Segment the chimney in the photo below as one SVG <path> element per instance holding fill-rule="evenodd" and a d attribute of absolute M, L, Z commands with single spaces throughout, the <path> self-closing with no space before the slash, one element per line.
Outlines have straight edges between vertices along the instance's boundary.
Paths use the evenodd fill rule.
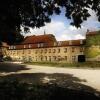
<path fill-rule="evenodd" d="M 88 28 L 86 33 L 88 34 L 89 33 L 89 29 Z"/>
<path fill-rule="evenodd" d="M 44 35 L 46 35 L 45 29 L 44 31 Z"/>
<path fill-rule="evenodd" d="M 72 40 L 69 40 L 69 45 L 72 45 Z"/>
<path fill-rule="evenodd" d="M 83 44 L 83 40 L 80 40 L 80 44 Z"/>

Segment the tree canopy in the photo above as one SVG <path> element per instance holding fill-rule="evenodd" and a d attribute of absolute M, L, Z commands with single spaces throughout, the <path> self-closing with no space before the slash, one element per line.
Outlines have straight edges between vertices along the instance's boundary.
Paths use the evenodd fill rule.
<path fill-rule="evenodd" d="M 12 39 L 16 40 L 16 35 L 15 33 L 19 34 L 21 30 L 21 26 L 25 27 L 24 28 L 24 31 L 27 31 L 29 26 L 33 28 L 36 27 L 40 28 L 38 27 L 44 26 L 46 22 L 50 22 L 51 21 L 50 16 L 54 14 L 52 13 L 60 14 L 61 10 L 61 7 L 64 7 L 65 9 L 65 14 L 66 18 L 71 19 L 72 19 L 71 25 L 73 25 L 77 27 L 80 27 L 82 22 L 87 19 L 90 15 L 87 9 L 88 8 L 89 8 L 95 11 L 98 17 L 98 21 L 100 21 L 100 0 L 2 0 L 0 3 L 0 40 L 5 41 L 10 41 Z M 20 34 L 19 36 L 21 36 Z M 18 35 L 17 36 L 18 38 Z"/>

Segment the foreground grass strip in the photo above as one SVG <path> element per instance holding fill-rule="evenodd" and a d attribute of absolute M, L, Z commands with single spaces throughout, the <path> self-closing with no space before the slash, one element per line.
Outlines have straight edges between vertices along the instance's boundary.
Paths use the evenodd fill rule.
<path fill-rule="evenodd" d="M 65 63 L 57 62 L 59 63 L 55 62 L 25 62 L 25 64 L 36 65 L 50 66 L 53 67 L 71 67 L 69 68 L 73 67 L 76 68 L 74 67 L 81 68 L 100 68 L 100 62 L 89 62 L 75 63 Z"/>

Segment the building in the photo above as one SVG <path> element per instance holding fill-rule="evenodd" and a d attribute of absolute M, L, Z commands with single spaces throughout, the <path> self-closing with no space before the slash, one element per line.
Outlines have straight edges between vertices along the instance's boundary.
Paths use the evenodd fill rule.
<path fill-rule="evenodd" d="M 2 61 L 3 57 L 8 56 L 7 53 L 8 49 L 7 51 L 8 47 L 7 43 L 3 42 L 0 42 L 0 61 Z"/>
<path fill-rule="evenodd" d="M 85 40 L 78 40 L 62 41 L 57 41 L 54 35 L 50 34 L 43 34 L 45 35 L 41 35 L 35 36 L 36 35 L 26 37 L 22 43 L 15 45 L 13 45 L 9 46 L 8 52 L 8 56 L 12 57 L 14 61 L 15 60 L 21 61 L 36 62 L 42 62 L 40 61 L 47 62 L 47 61 L 50 62 L 78 62 L 79 60 L 80 55 L 84 55 L 84 48 Z"/>
<path fill-rule="evenodd" d="M 86 45 L 85 50 L 86 60 L 89 61 L 100 61 L 100 31 L 95 31 L 93 32 L 88 32 L 86 35 Z"/>
<path fill-rule="evenodd" d="M 90 61 L 100 61 L 100 36 L 99 32 L 88 32 L 86 35 L 86 39 L 75 40 L 63 41 L 57 41 L 54 35 L 50 34 L 39 35 L 27 36 L 24 40 L 24 41 L 19 44 L 14 45 L 10 45 L 7 51 L 7 56 L 10 56 L 13 60 L 17 61 L 34 62 L 65 62 L 69 63 L 78 62 Z M 92 40 L 94 40 L 94 41 L 92 44 Z M 95 36 L 95 40 L 94 38 Z M 98 41 L 97 39 L 98 37 Z"/>

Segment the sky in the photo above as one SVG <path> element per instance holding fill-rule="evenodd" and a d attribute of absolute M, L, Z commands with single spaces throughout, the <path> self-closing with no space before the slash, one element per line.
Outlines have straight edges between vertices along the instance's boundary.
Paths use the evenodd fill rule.
<path fill-rule="evenodd" d="M 25 34 L 25 36 L 32 35 L 39 35 L 44 34 L 44 30 L 46 34 L 54 34 L 57 40 L 60 41 L 67 40 L 71 40 L 84 39 L 85 37 L 85 35 L 88 28 L 90 31 L 95 31 L 100 29 L 100 22 L 98 22 L 97 17 L 95 12 L 89 9 L 89 12 L 91 15 L 92 16 L 88 18 L 86 22 L 85 20 L 81 25 L 81 26 L 82 27 L 77 29 L 76 27 L 70 25 L 71 20 L 67 19 L 64 14 L 64 10 L 61 11 L 63 12 L 59 15 L 52 14 L 54 15 L 51 17 L 51 21 L 50 23 L 46 23 L 46 25 L 40 28 L 33 28 L 35 29 L 30 28 L 30 33 Z"/>

